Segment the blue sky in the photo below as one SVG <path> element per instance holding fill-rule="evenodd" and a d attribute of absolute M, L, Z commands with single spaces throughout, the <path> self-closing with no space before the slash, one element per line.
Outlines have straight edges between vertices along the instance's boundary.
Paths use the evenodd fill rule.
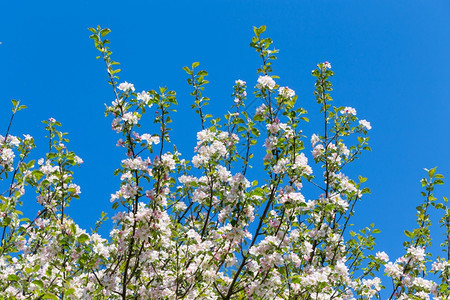
<path fill-rule="evenodd" d="M 360 118 L 370 120 L 372 127 L 370 144 L 373 150 L 355 164 L 350 175 L 368 177 L 367 184 L 373 192 L 359 204 L 354 222 L 360 227 L 374 222 L 382 231 L 378 238 L 378 249 L 386 249 L 393 258 L 402 255 L 403 229 L 413 229 L 415 208 L 421 201 L 419 179 L 426 174 L 422 169 L 438 166 L 438 172 L 450 178 L 450 120 L 450 75 L 450 3 L 446 1 L 383 1 L 323 1 L 219 1 L 122 1 L 19 1 L 3 0 L 0 9 L 0 104 L 0 129 L 3 134 L 8 124 L 11 99 L 20 99 L 28 108 L 17 115 L 12 133 L 18 135 L 29 132 L 37 141 L 36 158 L 46 150 L 42 120 L 52 117 L 63 123 L 63 131 L 69 132 L 70 146 L 86 163 L 74 175 L 82 190 L 81 200 L 72 202 L 70 214 L 83 228 L 93 227 L 102 210 L 110 211 L 109 197 L 118 187 L 118 179 L 112 175 L 123 157 L 122 150 L 115 147 L 118 136 L 110 130 L 110 119 L 104 119 L 104 103 L 110 103 L 113 99 L 102 62 L 95 59 L 97 54 L 86 28 L 98 25 L 111 28 L 113 58 L 121 63 L 120 80 L 134 83 L 138 91 L 167 86 L 178 93 L 179 112 L 173 116 L 173 140 L 186 158 L 190 157 L 195 141 L 195 132 L 200 129 L 200 123 L 189 108 L 192 100 L 182 67 L 198 60 L 210 74 L 206 93 L 211 99 L 210 112 L 219 118 L 231 104 L 232 85 L 236 79 L 246 80 L 251 87 L 257 80 L 256 69 L 260 64 L 259 58 L 248 45 L 252 36 L 252 26 L 267 25 L 267 32 L 280 52 L 274 66 L 275 73 L 281 77 L 277 82 L 293 88 L 299 96 L 299 103 L 308 110 L 311 123 L 304 128 L 307 137 L 318 130 L 320 114 L 313 95 L 314 83 L 311 71 L 318 62 L 329 60 L 336 74 L 333 79 L 335 105 L 356 107 Z M 33 214 L 34 193 L 29 193 L 25 199 L 25 211 Z M 436 195 L 450 195 L 450 185 L 439 188 Z"/>

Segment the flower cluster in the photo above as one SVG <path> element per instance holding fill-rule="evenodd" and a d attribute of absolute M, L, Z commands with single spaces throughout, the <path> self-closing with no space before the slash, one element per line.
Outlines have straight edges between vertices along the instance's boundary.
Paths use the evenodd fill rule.
<path fill-rule="evenodd" d="M 272 77 L 271 77 L 267 75 L 263 76 L 260 76 L 257 81 L 258 82 L 257 87 L 257 88 L 262 89 L 267 89 L 271 90 L 274 89 L 276 84 Z"/>
<path fill-rule="evenodd" d="M 284 98 L 291 98 L 295 96 L 295 91 L 287 87 L 280 87 L 278 90 L 279 95 Z"/>

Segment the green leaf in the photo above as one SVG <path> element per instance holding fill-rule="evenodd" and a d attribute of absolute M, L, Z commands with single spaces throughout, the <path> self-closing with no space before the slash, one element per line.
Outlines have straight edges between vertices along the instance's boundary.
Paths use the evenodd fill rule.
<path fill-rule="evenodd" d="M 433 168 L 429 170 L 428 171 L 428 175 L 431 179 L 433 177 L 436 171 L 437 167 L 436 167 L 434 168 Z"/>
<path fill-rule="evenodd" d="M 70 288 L 65 291 L 65 295 L 73 295 L 75 291 L 75 289 L 74 288 Z"/>
<path fill-rule="evenodd" d="M 255 35 L 258 37 L 264 32 L 265 32 L 266 28 L 266 26 L 264 25 L 260 26 L 259 28 L 255 27 L 253 27 Z"/>
<path fill-rule="evenodd" d="M 184 67 L 183 68 L 183 69 L 187 74 L 192 75 L 192 71 L 186 66 Z"/>
<path fill-rule="evenodd" d="M 28 107 L 24 105 L 21 105 L 17 107 L 16 111 L 21 111 L 19 110 L 25 109 Z"/>
<path fill-rule="evenodd" d="M 58 298 L 55 294 L 48 292 L 41 298 L 44 299 L 49 299 L 58 300 Z"/>
<path fill-rule="evenodd" d="M 44 175 L 43 172 L 42 172 L 38 170 L 34 170 L 33 172 L 32 170 L 32 174 L 33 176 L 37 181 L 41 179 L 43 176 Z"/>
<path fill-rule="evenodd" d="M 81 234 L 77 239 L 77 240 L 80 244 L 84 244 L 88 239 L 89 241 L 89 239 L 88 235 L 84 234 Z"/>
<path fill-rule="evenodd" d="M 7 216 L 3 219 L 2 226 L 4 227 L 8 226 L 11 222 L 11 218 Z"/>
<path fill-rule="evenodd" d="M 427 182 L 425 178 L 424 177 L 421 181 L 422 188 L 423 186 L 424 188 L 427 184 Z"/>
<path fill-rule="evenodd" d="M 101 30 L 100 33 L 101 37 L 103 37 L 110 33 L 112 31 L 108 28 L 105 28 Z"/>
<path fill-rule="evenodd" d="M 254 127 L 253 127 L 251 131 L 252 133 L 255 137 L 259 137 L 260 133 L 258 129 Z"/>
<path fill-rule="evenodd" d="M 33 280 L 33 281 L 32 283 L 36 285 L 37 286 L 38 286 L 42 289 L 44 285 L 42 281 L 40 280 Z"/>
<path fill-rule="evenodd" d="M 19 281 L 20 279 L 20 277 L 14 274 L 10 274 L 9 276 L 8 274 L 8 280 L 11 281 Z"/>
<path fill-rule="evenodd" d="M 255 188 L 254 192 L 252 193 L 255 195 L 260 196 L 264 196 L 264 191 L 260 188 Z"/>

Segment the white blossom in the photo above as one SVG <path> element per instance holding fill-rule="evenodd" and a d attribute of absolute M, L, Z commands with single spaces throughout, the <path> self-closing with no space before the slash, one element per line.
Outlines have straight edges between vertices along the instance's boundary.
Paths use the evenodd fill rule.
<path fill-rule="evenodd" d="M 267 88 L 272 90 L 275 86 L 276 84 L 272 77 L 271 77 L 267 75 L 263 76 L 260 76 L 257 81 L 258 82 L 257 87 L 258 88 L 260 89 Z"/>

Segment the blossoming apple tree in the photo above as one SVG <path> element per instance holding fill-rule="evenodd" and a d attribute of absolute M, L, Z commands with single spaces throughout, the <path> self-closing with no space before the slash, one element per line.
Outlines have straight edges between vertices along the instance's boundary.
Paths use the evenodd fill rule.
<path fill-rule="evenodd" d="M 417 209 L 417 228 L 406 231 L 405 254 L 393 260 L 384 252 L 374 252 L 376 229 L 373 224 L 356 232 L 349 229 L 349 222 L 355 212 L 355 205 L 369 191 L 362 176 L 354 178 L 345 173 L 348 165 L 368 150 L 370 122 L 358 118 L 354 107 L 332 107 L 332 72 L 330 62 L 319 63 L 312 74 L 316 79 L 314 94 L 323 120 L 323 128 L 306 141 L 301 129 L 307 125 L 306 111 L 298 105 L 295 91 L 280 84 L 273 74 L 272 63 L 277 57 L 271 39 L 261 37 L 266 27 L 255 28 L 251 44 L 263 62 L 253 84 L 236 79 L 230 111 L 222 120 L 208 115 L 206 107 L 211 100 L 205 96 L 206 71 L 198 69 L 198 62 L 185 69 L 193 98 L 192 107 L 198 115 L 202 130 L 198 133 L 194 157 L 186 159 L 170 141 L 171 114 L 177 104 L 176 93 L 166 88 L 136 92 L 134 84 L 118 81 L 118 63 L 112 60 L 107 35 L 110 29 L 90 28 L 93 40 L 105 65 L 115 101 L 106 107 L 106 114 L 112 118 L 112 128 L 119 136 L 117 145 L 124 148 L 126 154 L 115 174 L 122 182 L 111 195 L 112 206 L 117 212 L 112 218 L 114 226 L 108 237 L 99 236 L 98 230 L 107 218 L 103 213 L 95 230 L 89 233 L 78 226 L 65 212 L 71 201 L 80 197 L 80 188 L 73 177 L 73 168 L 84 162 L 69 148 L 66 134 L 61 131 L 61 124 L 52 118 L 44 122 L 49 144 L 48 153 L 36 162 L 28 158 L 35 145 L 32 136 L 12 136 L 9 132 L 15 113 L 25 107 L 15 100 L 8 129 L 0 139 L 0 175 L 4 189 L 0 197 L 0 299 L 381 299 L 449 299 L 450 251 L 450 214 L 447 199 L 438 200 L 433 195 L 434 186 L 443 184 L 443 177 L 432 168 L 421 182 L 424 189 L 422 202 Z M 434 257 L 429 253 L 431 222 L 429 216 L 431 210 L 441 211 L 440 224 L 445 235 L 441 246 L 445 255 Z M 24 219 L 20 210 L 21 200 L 29 189 L 35 190 L 41 209 L 36 216 Z M 148 132 L 139 125 L 148 110 L 157 112 L 154 122 L 160 127 L 157 132 Z M 259 178 L 250 178 L 248 168 L 260 164 L 266 173 Z M 248 98 L 256 99 L 259 104 L 254 114 L 246 107 Z M 315 199 L 306 199 L 302 192 L 306 188 L 317 191 Z M 254 152 L 256 144 L 264 147 L 266 155 L 259 157 Z"/>

